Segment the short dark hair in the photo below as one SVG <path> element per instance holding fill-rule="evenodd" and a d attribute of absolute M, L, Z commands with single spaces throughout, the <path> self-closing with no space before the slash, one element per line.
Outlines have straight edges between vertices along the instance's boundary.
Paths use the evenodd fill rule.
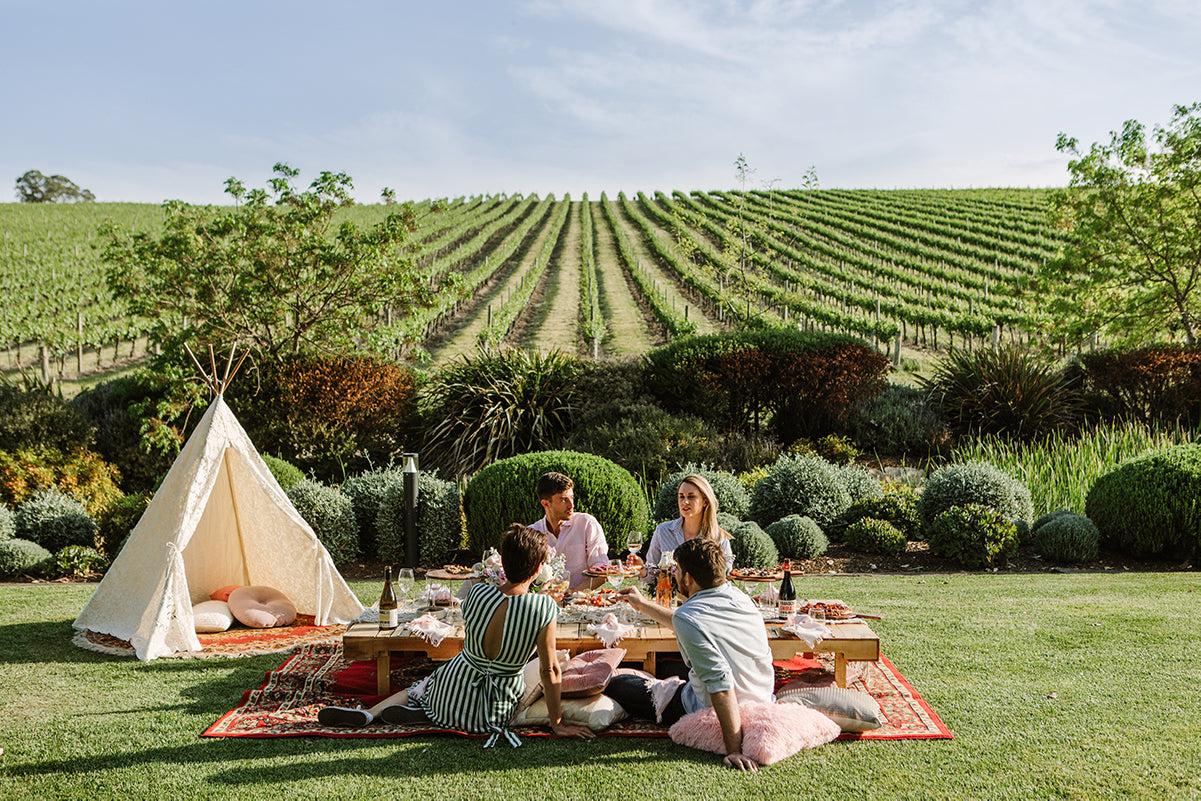
<path fill-rule="evenodd" d="M 561 473 L 555 472 L 547 472 L 538 479 L 536 486 L 536 494 L 540 500 L 548 500 L 557 494 L 573 488 L 574 484 L 571 478 Z"/>
<path fill-rule="evenodd" d="M 688 572 L 703 590 L 725 584 L 727 569 L 726 559 L 720 544 L 707 538 L 696 537 L 683 543 L 674 550 L 673 554 L 681 575 Z"/>
<path fill-rule="evenodd" d="M 512 584 L 520 584 L 534 575 L 548 558 L 549 550 L 545 534 L 533 528 L 514 523 L 507 530 L 500 547 L 501 562 L 508 582 Z"/>

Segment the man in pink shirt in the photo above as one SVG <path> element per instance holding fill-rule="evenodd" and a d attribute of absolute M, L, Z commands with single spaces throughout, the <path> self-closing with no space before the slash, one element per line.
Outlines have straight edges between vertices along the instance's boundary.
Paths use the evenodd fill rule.
<path fill-rule="evenodd" d="M 556 472 L 549 472 L 540 477 L 536 486 L 536 491 L 546 516 L 530 526 L 546 534 L 548 544 L 556 553 L 564 555 L 570 576 L 569 590 L 581 585 L 587 587 L 598 586 L 603 579 L 590 580 L 583 572 L 590 567 L 608 565 L 608 547 L 601 525 L 592 515 L 574 511 L 574 483 L 568 476 Z"/>

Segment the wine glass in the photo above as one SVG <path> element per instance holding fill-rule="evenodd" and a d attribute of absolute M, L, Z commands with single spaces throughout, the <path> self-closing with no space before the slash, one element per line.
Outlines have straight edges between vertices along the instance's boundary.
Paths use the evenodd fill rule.
<path fill-rule="evenodd" d="M 613 560 L 609 562 L 606 578 L 608 582 L 615 590 L 619 588 L 624 581 L 624 566 L 622 560 Z"/>
<path fill-rule="evenodd" d="M 636 555 L 641 548 L 644 540 L 642 531 L 631 531 L 627 536 L 627 541 L 626 546 L 631 555 Z"/>
<path fill-rule="evenodd" d="M 400 568 L 397 572 L 396 583 L 396 592 L 405 599 L 404 603 L 408 603 L 408 597 L 414 588 L 415 580 L 414 572 L 412 568 Z"/>

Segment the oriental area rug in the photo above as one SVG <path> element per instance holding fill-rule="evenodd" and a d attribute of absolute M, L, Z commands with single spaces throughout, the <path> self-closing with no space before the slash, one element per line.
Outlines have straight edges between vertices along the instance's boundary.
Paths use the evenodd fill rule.
<path fill-rule="evenodd" d="M 306 645 L 339 646 L 347 627 L 341 624 L 316 626 L 311 615 L 298 615 L 293 625 L 270 628 L 251 628 L 237 625 L 223 632 L 197 634 L 203 650 L 179 652 L 161 658 L 227 658 L 289 652 Z M 136 656 L 131 643 L 109 635 L 87 630 L 75 632 L 73 643 L 84 649 L 121 656 Z"/>
<path fill-rule="evenodd" d="M 260 686 L 246 692 L 238 706 L 220 717 L 202 736 L 213 737 L 274 737 L 319 736 L 350 738 L 391 738 L 435 734 L 481 737 L 432 725 L 371 725 L 359 728 L 329 728 L 317 723 L 317 710 L 326 705 L 367 707 L 377 703 L 375 661 L 344 662 L 339 643 L 303 646 L 275 670 L 268 673 Z M 953 736 L 942 721 L 885 657 L 874 663 L 851 663 L 861 669 L 848 688 L 868 692 L 879 702 L 886 721 L 881 728 L 861 733 L 844 732 L 839 739 L 850 740 L 896 739 L 949 739 Z M 391 680 L 393 688 L 403 688 L 431 673 L 437 665 L 426 657 L 393 661 Z M 668 728 L 643 720 L 627 719 L 598 732 L 598 736 L 627 737 L 668 737 Z M 787 662 L 775 662 L 777 687 L 824 670 L 826 666 L 817 660 L 800 658 Z M 522 736 L 550 736 L 546 727 L 514 728 Z"/>

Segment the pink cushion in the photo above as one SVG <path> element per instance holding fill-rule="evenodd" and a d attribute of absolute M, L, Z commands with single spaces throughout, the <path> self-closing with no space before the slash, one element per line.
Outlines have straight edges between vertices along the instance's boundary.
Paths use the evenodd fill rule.
<path fill-rule="evenodd" d="M 605 689 L 626 654 L 626 649 L 615 648 L 586 651 L 571 659 L 562 674 L 561 697 L 568 698 L 588 697 L 598 695 Z"/>
<path fill-rule="evenodd" d="M 290 625 L 296 620 L 296 610 L 294 604 L 280 591 L 268 586 L 237 587 L 229 594 L 228 603 L 233 616 L 244 625 L 254 628 L 267 628 Z"/>
<path fill-rule="evenodd" d="M 760 702 L 746 701 L 738 703 L 743 729 L 742 753 L 762 765 L 769 765 L 806 748 L 810 748 L 835 740 L 841 732 L 839 725 L 821 713 L 797 704 L 772 704 Z M 676 743 L 720 754 L 726 753 L 723 737 L 715 711 L 710 707 L 684 716 L 669 729 L 670 738 Z"/>
<path fill-rule="evenodd" d="M 228 585 L 215 591 L 210 594 L 210 600 L 228 602 L 229 596 L 233 590 L 237 589 L 240 585 Z"/>

